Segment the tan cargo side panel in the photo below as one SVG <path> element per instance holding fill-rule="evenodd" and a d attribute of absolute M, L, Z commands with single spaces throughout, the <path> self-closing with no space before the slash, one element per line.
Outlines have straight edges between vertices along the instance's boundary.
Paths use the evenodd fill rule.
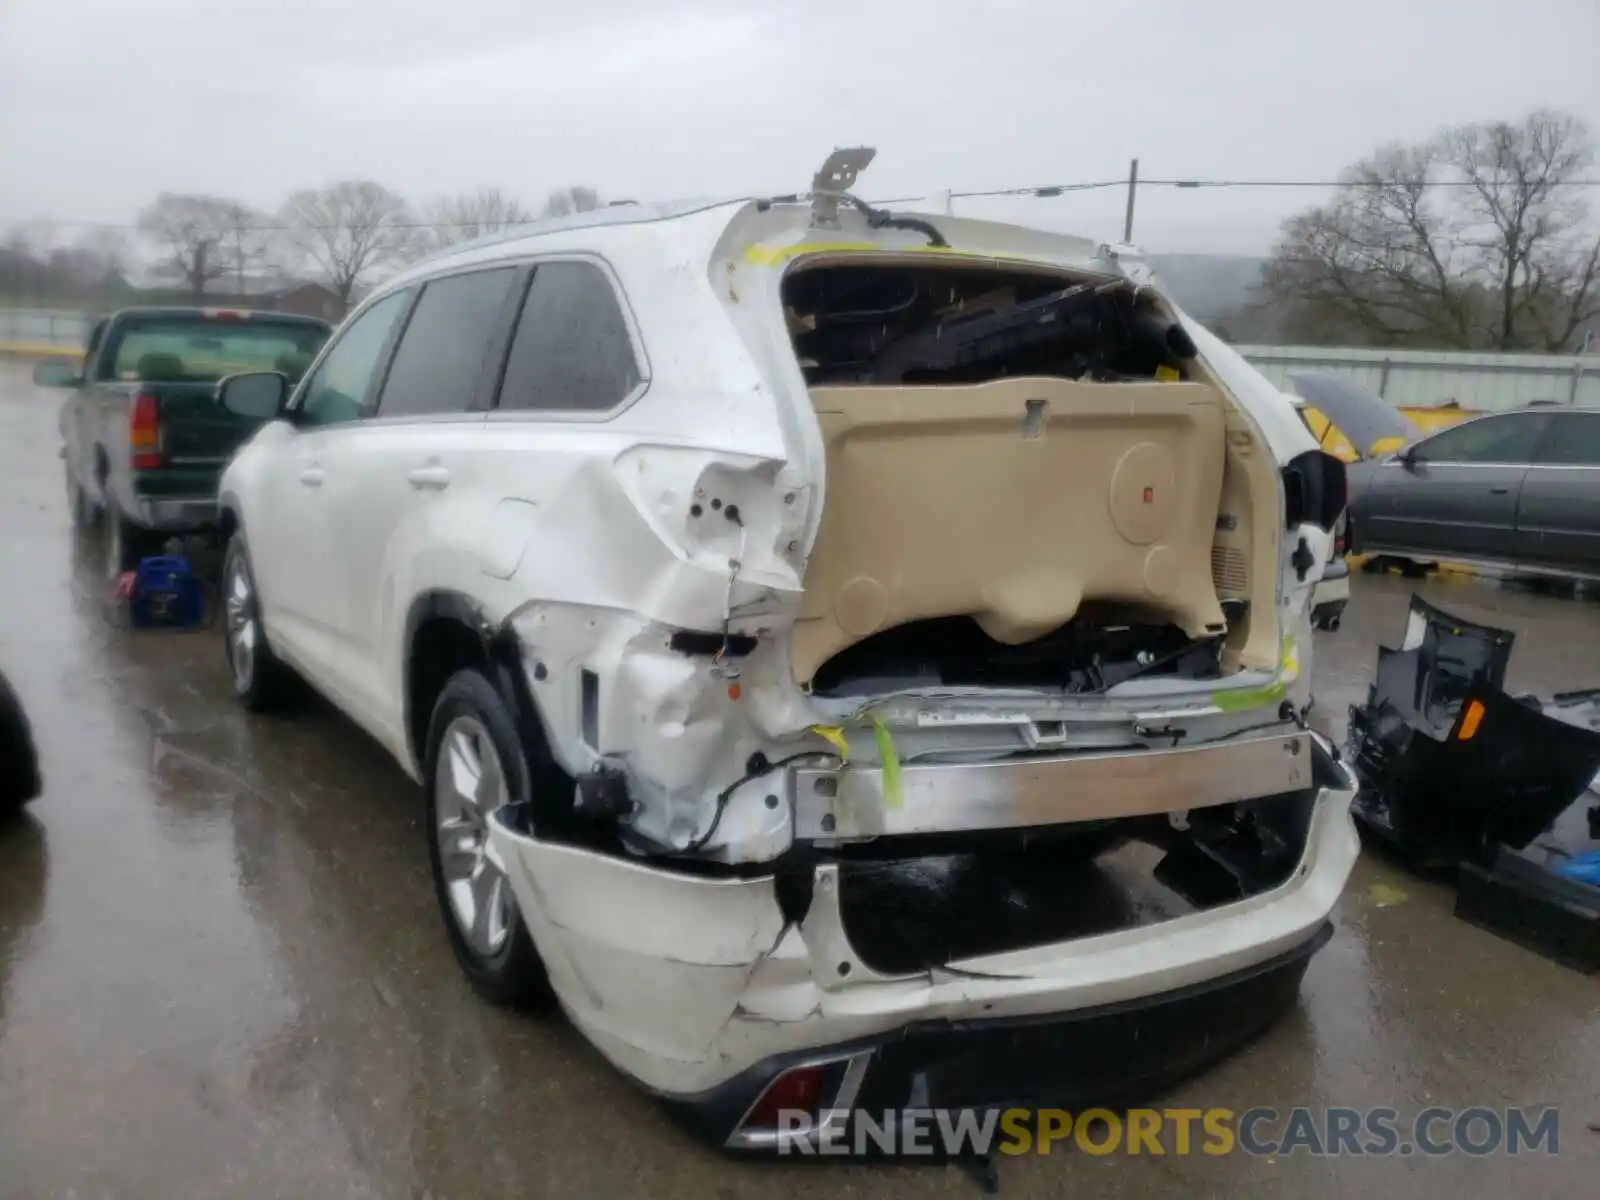
<path fill-rule="evenodd" d="M 811 392 L 827 448 L 827 498 L 823 521 L 805 576 L 806 599 L 792 645 L 795 677 L 804 682 L 832 655 L 873 634 L 913 620 L 968 614 L 995 640 L 1013 644 L 1039 638 L 1070 619 L 1086 599 L 1121 601 L 1162 614 L 1194 636 L 1224 627 L 1210 561 L 1226 463 L 1226 401 L 1215 388 L 1202 383 L 1080 383 L 1058 378 L 1026 377 L 967 386 L 819 387 Z"/>

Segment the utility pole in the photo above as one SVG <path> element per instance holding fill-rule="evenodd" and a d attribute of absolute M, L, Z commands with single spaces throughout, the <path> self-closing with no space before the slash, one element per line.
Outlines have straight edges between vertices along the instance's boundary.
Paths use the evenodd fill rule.
<path fill-rule="evenodd" d="M 1130 163 L 1123 242 L 1132 243 L 1132 236 L 1139 163 L 1138 158 L 1133 158 Z"/>

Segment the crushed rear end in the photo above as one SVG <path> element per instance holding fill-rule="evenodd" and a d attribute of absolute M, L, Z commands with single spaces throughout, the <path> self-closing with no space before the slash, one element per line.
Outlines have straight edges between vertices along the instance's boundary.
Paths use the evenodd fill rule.
<path fill-rule="evenodd" d="M 560 804 L 498 813 L 494 838 L 563 1007 L 607 1057 L 724 1146 L 752 1151 L 816 1139 L 869 1109 L 1075 1104 L 1145 1091 L 1260 1031 L 1289 1002 L 1355 859 L 1352 776 L 1302 718 L 1309 705 L 1309 606 L 1343 501 L 1343 479 L 1273 388 L 1162 298 L 1131 254 L 1001 226 L 932 217 L 951 246 L 925 247 L 918 233 L 851 222 L 823 235 L 792 205 L 747 206 L 727 223 L 710 257 L 710 297 L 736 331 L 757 399 L 772 401 L 782 457 L 707 434 L 706 448 L 652 447 L 651 537 L 681 540 L 634 608 L 529 603 L 504 622 L 512 660 L 569 784 Z M 693 498 L 691 519 L 663 518 L 665 496 Z M 618 473 L 647 473 L 642 453 L 622 452 Z"/>

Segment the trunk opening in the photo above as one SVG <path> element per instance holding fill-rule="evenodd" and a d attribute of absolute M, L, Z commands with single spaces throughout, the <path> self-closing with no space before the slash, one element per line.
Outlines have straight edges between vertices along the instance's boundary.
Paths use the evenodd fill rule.
<path fill-rule="evenodd" d="M 1076 824 L 1000 837 L 968 839 L 962 849 L 892 855 L 890 846 L 860 847 L 860 858 L 841 847 L 840 912 L 850 943 L 865 964 L 884 974 L 913 973 L 962 960 L 1152 925 L 1257 895 L 1288 882 L 1303 857 L 1318 790 L 1313 789 L 1194 811 L 1174 819 L 1163 816 Z"/>
<path fill-rule="evenodd" d="M 1078 695 L 1100 693 L 1132 678 L 1220 679 L 1223 636 L 1190 637 L 1183 629 L 1138 610 L 1087 602 L 1076 616 L 1040 639 L 1012 645 L 992 638 L 969 615 L 911 621 L 851 644 L 821 665 L 812 680 L 812 694 L 829 698 L 941 687 L 1027 687 Z"/>
<path fill-rule="evenodd" d="M 820 695 L 863 695 L 940 685 L 1046 688 L 1091 695 L 1137 675 L 1206 679 L 1277 667 L 1278 471 L 1270 451 L 1202 362 L 1175 316 L 1156 295 L 1125 280 L 971 262 L 858 254 L 801 262 L 783 281 L 785 316 L 826 447 L 827 492 L 822 522 L 806 568 L 804 602 L 791 648 L 794 677 Z"/>

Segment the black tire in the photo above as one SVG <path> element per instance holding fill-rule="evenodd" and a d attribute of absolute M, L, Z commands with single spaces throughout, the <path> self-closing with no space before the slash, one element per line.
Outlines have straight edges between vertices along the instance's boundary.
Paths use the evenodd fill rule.
<path fill-rule="evenodd" d="M 70 516 L 73 527 L 78 531 L 89 531 L 98 525 L 101 514 L 100 506 L 92 500 L 73 474 L 69 464 L 65 468 L 67 495 Z"/>
<path fill-rule="evenodd" d="M 163 539 L 160 534 L 133 523 L 115 505 L 113 500 L 105 513 L 106 565 L 108 576 L 114 579 L 123 573 L 136 570 L 143 557 L 159 554 Z"/>
<path fill-rule="evenodd" d="M 436 896 L 452 950 L 473 988 L 492 1004 L 514 1008 L 546 1008 L 554 1001 L 547 973 L 505 877 L 500 895 L 510 903 L 505 913 L 503 942 L 489 952 L 472 945 L 451 895 L 441 844 L 441 790 L 452 790 L 439 778 L 447 737 L 459 737 L 463 728 L 475 726 L 493 749 L 505 782 L 504 798 L 511 803 L 527 802 L 535 775 L 509 709 L 493 685 L 478 670 L 466 669 L 453 674 L 439 695 L 430 718 L 425 749 L 424 780 L 426 799 L 425 829 Z M 455 858 L 468 858 L 458 842 Z"/>
<path fill-rule="evenodd" d="M 35 744 L 30 724 L 19 698 L 4 675 L 0 672 L 0 817 L 14 813 L 42 793 L 42 781 Z"/>
<path fill-rule="evenodd" d="M 267 640 L 260 612 L 259 598 L 243 532 L 238 530 L 229 541 L 223 563 L 220 603 L 225 635 L 224 644 L 235 694 L 246 709 L 256 712 L 268 711 L 282 706 L 292 695 L 295 680 L 291 671 L 273 652 Z M 242 641 L 247 624 L 251 631 L 247 654 Z"/>

